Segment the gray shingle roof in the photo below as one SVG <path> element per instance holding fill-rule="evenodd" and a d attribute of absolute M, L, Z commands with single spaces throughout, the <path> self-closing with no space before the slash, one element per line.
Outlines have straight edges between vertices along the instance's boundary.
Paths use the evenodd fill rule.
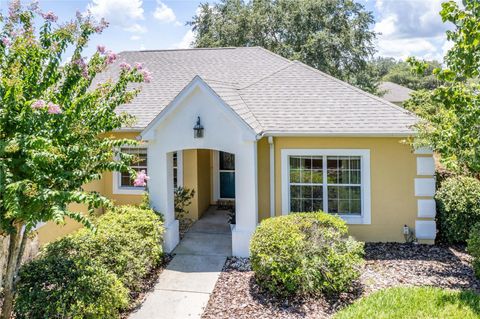
<path fill-rule="evenodd" d="M 409 112 L 384 100 L 364 92 L 345 83 L 296 61 L 290 61 L 259 47 L 242 48 L 193 49 L 181 50 L 133 51 L 120 53 L 119 61 L 98 77 L 97 81 L 102 81 L 118 75 L 118 64 L 123 61 L 130 63 L 141 62 L 153 73 L 151 83 L 142 84 L 142 91 L 132 103 L 120 106 L 117 110 L 128 112 L 136 117 L 137 121 L 132 129 L 143 129 L 156 117 L 195 76 L 200 76 L 256 133 L 303 134 L 412 134 L 411 126 L 416 122 L 416 118 Z"/>
<path fill-rule="evenodd" d="M 385 91 L 384 96 L 383 94 L 382 98 L 393 103 L 400 103 L 410 98 L 410 94 L 414 91 L 410 89 L 401 85 L 391 82 L 382 82 L 379 86 L 379 90 L 381 91 Z"/>

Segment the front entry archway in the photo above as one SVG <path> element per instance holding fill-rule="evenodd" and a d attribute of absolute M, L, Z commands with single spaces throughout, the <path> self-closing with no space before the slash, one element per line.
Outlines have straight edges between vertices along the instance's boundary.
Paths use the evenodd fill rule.
<path fill-rule="evenodd" d="M 153 207 L 164 215 L 166 231 L 164 241 L 164 247 L 167 252 L 172 251 L 179 242 L 178 221 L 174 216 L 173 175 L 173 152 L 180 150 L 193 149 L 210 149 L 233 154 L 235 160 L 234 177 L 236 208 L 236 224 L 232 229 L 232 255 L 245 257 L 249 255 L 249 245 L 250 239 L 257 225 L 258 216 L 257 209 L 257 137 L 253 130 L 200 79 L 193 82 L 149 125 L 141 135 L 143 139 L 148 141 L 148 169 L 150 177 L 149 186 L 150 200 Z M 202 138 L 195 138 L 193 128 L 199 116 L 204 127 L 204 133 Z"/>

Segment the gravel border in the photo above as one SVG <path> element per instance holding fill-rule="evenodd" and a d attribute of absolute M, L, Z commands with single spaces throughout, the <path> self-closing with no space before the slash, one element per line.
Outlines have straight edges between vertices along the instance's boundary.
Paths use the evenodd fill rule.
<path fill-rule="evenodd" d="M 465 248 L 460 246 L 441 246 L 389 243 L 366 243 L 365 248 L 365 262 L 361 276 L 348 292 L 327 298 L 323 297 L 311 298 L 293 298 L 286 300 L 278 299 L 263 291 L 256 283 L 248 259 L 236 258 L 229 258 L 211 296 L 202 318 L 207 319 L 233 318 L 240 319 L 253 318 L 257 319 L 270 318 L 288 319 L 293 318 L 329 318 L 337 311 L 361 297 L 382 289 L 395 286 L 432 286 L 453 289 L 471 289 L 480 294 L 480 280 L 475 278 L 471 264 L 471 257 L 465 252 Z"/>

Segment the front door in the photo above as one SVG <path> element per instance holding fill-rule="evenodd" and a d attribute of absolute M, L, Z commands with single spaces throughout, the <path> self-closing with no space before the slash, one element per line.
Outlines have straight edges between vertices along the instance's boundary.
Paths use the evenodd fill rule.
<path fill-rule="evenodd" d="M 220 196 L 221 199 L 235 199 L 235 161 L 234 154 L 229 153 L 225 152 L 219 152 L 219 164 Z"/>

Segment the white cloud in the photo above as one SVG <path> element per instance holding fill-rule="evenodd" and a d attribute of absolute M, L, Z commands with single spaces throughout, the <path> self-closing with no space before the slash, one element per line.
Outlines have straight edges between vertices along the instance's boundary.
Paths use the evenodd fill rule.
<path fill-rule="evenodd" d="M 113 26 L 118 26 L 129 32 L 136 33 L 142 33 L 146 32 L 146 28 L 138 24 L 138 20 L 144 20 L 144 12 L 142 0 L 92 0 L 92 2 L 87 5 L 87 8 L 97 19 L 104 18 Z"/>
<path fill-rule="evenodd" d="M 191 29 L 186 32 L 186 33 L 182 38 L 182 40 L 178 43 L 174 44 L 172 48 L 176 49 L 180 49 L 191 48 L 191 44 L 194 40 L 195 39 L 195 35 L 192 29 Z"/>
<path fill-rule="evenodd" d="M 173 10 L 160 0 L 157 0 L 157 6 L 153 14 L 153 17 L 163 23 L 173 23 L 178 26 L 178 25 L 182 25 L 177 19 L 175 14 Z"/>
<path fill-rule="evenodd" d="M 132 35 L 130 38 L 130 40 L 135 41 L 137 41 L 141 39 L 141 37 L 137 35 Z"/>
<path fill-rule="evenodd" d="M 409 56 L 415 56 L 427 59 L 442 59 L 446 40 L 445 31 L 449 28 L 448 24 L 443 23 L 439 14 L 443 0 L 399 0 L 395 1 L 385 0 L 376 0 L 375 5 L 377 12 L 377 22 L 374 27 L 375 31 L 381 33 L 378 37 L 378 55 L 391 56 L 404 59 Z"/>

